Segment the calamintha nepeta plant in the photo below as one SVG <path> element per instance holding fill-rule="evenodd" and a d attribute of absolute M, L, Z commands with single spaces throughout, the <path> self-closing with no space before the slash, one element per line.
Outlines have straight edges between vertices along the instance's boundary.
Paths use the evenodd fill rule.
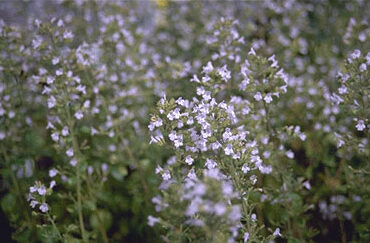
<path fill-rule="evenodd" d="M 370 209 L 368 184 L 369 166 L 369 21 L 366 11 L 369 7 L 368 1 L 350 1 L 338 3 L 334 1 L 220 1 L 210 4 L 206 1 L 99 1 L 71 0 L 51 1 L 38 0 L 29 2 L 14 1 L 1 3 L 0 14 L 4 19 L 0 24 L 0 141 L 1 207 L 12 228 L 12 240 L 19 242 L 199 242 L 267 242 L 285 240 L 292 242 L 345 242 L 352 241 L 367 242 L 370 238 L 368 213 Z"/>
<path fill-rule="evenodd" d="M 269 115 L 269 107 L 279 96 L 287 91 L 288 77 L 278 64 L 274 56 L 267 58 L 257 56 L 253 48 L 248 53 L 248 57 L 242 64 L 239 58 L 235 61 L 233 69 L 238 65 L 240 74 L 232 73 L 226 64 L 217 68 L 210 62 L 203 66 L 201 76 L 194 75 L 191 81 L 196 83 L 196 96 L 190 99 L 180 98 L 167 100 L 165 95 L 158 103 L 158 114 L 153 115 L 149 128 L 153 133 L 150 143 L 156 143 L 160 145 L 168 144 L 174 154 L 164 166 L 158 165 L 156 171 L 163 179 L 160 189 L 162 194 L 152 199 L 158 211 L 162 211 L 163 218 L 148 217 L 148 224 L 153 225 L 158 222 L 169 230 L 166 240 L 201 239 L 208 241 L 232 242 L 242 238 L 246 241 L 268 241 L 276 236 L 280 236 L 279 227 L 267 239 L 260 232 L 264 226 L 258 224 L 254 203 L 249 199 L 254 192 L 264 190 L 256 185 L 260 174 L 271 174 L 272 166 L 263 162 L 259 144 L 263 147 L 269 143 L 269 136 L 274 135 Z M 236 83 L 240 96 L 231 96 L 227 93 L 223 92 Z M 261 138 L 251 130 L 262 130 L 268 136 Z M 267 150 L 263 154 L 267 160 L 270 156 Z M 292 152 L 287 151 L 287 157 L 293 157 Z M 243 80 L 237 85 L 238 78 Z"/>

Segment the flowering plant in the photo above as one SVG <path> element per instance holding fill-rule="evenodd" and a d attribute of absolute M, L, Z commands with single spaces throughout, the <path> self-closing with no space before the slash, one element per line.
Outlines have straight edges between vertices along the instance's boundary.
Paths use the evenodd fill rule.
<path fill-rule="evenodd" d="M 370 209 L 368 180 L 369 170 L 369 67 L 370 63 L 368 1 L 337 2 L 333 1 L 220 1 L 210 4 L 205 1 L 176 2 L 163 0 L 153 1 L 37 0 L 3 2 L 0 9 L 0 66 L 0 184 L 2 229 L 8 229 L 8 241 L 27 242 L 262 242 L 348 242 L 368 242 L 370 238 L 368 213 Z"/>

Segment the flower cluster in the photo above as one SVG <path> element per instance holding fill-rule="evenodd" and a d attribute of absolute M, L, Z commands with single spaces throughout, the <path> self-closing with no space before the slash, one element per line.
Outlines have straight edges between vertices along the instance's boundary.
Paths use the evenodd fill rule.
<path fill-rule="evenodd" d="M 176 154 L 167 161 L 164 167 L 158 165 L 156 173 L 161 175 L 163 181 L 160 188 L 167 197 L 156 197 L 154 202 L 161 212 L 164 204 L 167 212 L 169 207 L 177 207 L 179 200 L 185 204 L 184 213 L 187 217 L 180 223 L 186 226 L 210 227 L 213 233 L 207 237 L 214 238 L 214 232 L 221 230 L 220 225 L 227 225 L 230 231 L 228 241 L 233 242 L 239 235 L 241 229 L 252 237 L 251 227 L 258 228 L 256 220 L 251 219 L 252 209 L 248 200 L 249 195 L 255 188 L 258 178 L 256 170 L 263 174 L 270 174 L 273 166 L 264 164 L 260 154 L 258 144 L 251 134 L 246 125 L 251 118 L 249 113 L 254 113 L 255 106 L 248 100 L 251 94 L 247 91 L 244 98 L 233 96 L 227 100 L 218 101 L 225 96 L 222 91 L 234 76 L 227 66 L 215 67 L 209 61 L 202 69 L 201 76 L 194 75 L 191 81 L 196 83 L 196 96 L 188 100 L 182 97 L 168 99 L 165 95 L 158 103 L 158 113 L 152 117 L 149 129 L 154 135 L 149 143 L 167 144 Z M 282 70 L 278 71 L 278 64 L 274 58 L 266 59 L 257 56 L 252 48 L 249 56 L 254 56 L 253 63 L 269 64 L 272 70 L 267 70 L 265 76 L 269 79 L 262 84 L 271 88 L 271 93 L 264 90 L 261 84 L 256 81 L 251 84 L 251 91 L 261 95 L 259 91 L 252 90 L 259 89 L 265 94 L 265 104 L 269 104 L 272 94 L 279 98 L 279 92 L 286 92 L 286 76 Z M 243 65 L 241 71 L 242 77 L 256 80 L 249 71 L 250 65 Z M 163 218 L 157 222 L 164 224 L 175 225 L 171 220 Z M 218 225 L 214 225 L 213 217 L 222 216 L 230 221 L 220 219 L 216 221 Z M 246 218 L 248 227 L 240 223 L 241 218 Z M 295 131 L 304 139 L 304 134 L 300 132 L 300 128 L 296 127 Z M 283 88 L 275 87 L 280 81 L 285 84 Z M 253 232 L 253 237 L 260 237 L 257 232 Z M 152 215 L 148 222 L 153 225 Z M 213 188 L 212 191 L 207 192 L 207 188 Z M 245 92 L 245 86 L 240 90 Z M 216 195 L 219 190 L 220 197 Z M 249 63 L 247 59 L 245 63 Z"/>
<path fill-rule="evenodd" d="M 56 183 L 53 179 L 53 181 L 51 181 L 49 187 L 46 187 L 45 185 L 38 181 L 35 182 L 35 185 L 30 187 L 29 190 L 29 194 L 27 199 L 29 202 L 31 207 L 34 208 L 38 208 L 42 213 L 46 213 L 50 210 L 49 206 L 46 202 L 46 197 L 50 195 L 51 195 L 53 187 L 57 184 Z"/>
<path fill-rule="evenodd" d="M 184 242 L 193 241 L 216 242 L 269 242 L 282 239 L 290 242 L 327 241 L 351 241 L 369 242 L 369 188 L 369 104 L 369 1 L 239 1 L 193 2 L 160 0 L 140 1 L 63 0 L 54 1 L 39 0 L 35 1 L 6 1 L 1 4 L 0 39 L 0 125 L 1 208 L 14 229 L 12 239 L 21 242 L 74 242 L 145 241 Z"/>
<path fill-rule="evenodd" d="M 369 145 L 369 141 L 366 135 L 369 133 L 369 122 L 370 106 L 368 105 L 369 101 L 369 83 L 370 73 L 367 68 L 370 64 L 370 52 L 365 55 L 362 54 L 360 50 L 356 49 L 347 58 L 345 66 L 345 72 L 339 72 L 338 75 L 339 86 L 338 91 L 332 94 L 331 98 L 334 105 L 339 105 L 342 111 L 346 112 L 350 116 L 340 120 L 341 126 L 337 129 L 335 134 L 337 141 L 337 146 L 341 147 L 346 144 L 347 149 L 351 150 L 352 146 L 358 146 L 358 151 L 366 152 L 367 148 Z M 356 132 L 365 134 L 357 139 L 355 134 Z"/>

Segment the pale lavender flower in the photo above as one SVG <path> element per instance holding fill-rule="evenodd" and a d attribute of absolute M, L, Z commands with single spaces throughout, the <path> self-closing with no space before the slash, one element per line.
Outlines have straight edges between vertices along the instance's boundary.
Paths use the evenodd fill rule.
<path fill-rule="evenodd" d="M 40 203 L 39 202 L 35 200 L 33 200 L 30 202 L 30 206 L 33 208 L 35 208 L 36 205 Z"/>
<path fill-rule="evenodd" d="M 48 212 L 49 208 L 47 203 L 42 203 L 39 208 L 43 213 L 44 213 Z"/>
<path fill-rule="evenodd" d="M 294 153 L 290 150 L 285 153 L 285 154 L 288 158 L 293 159 L 294 157 Z"/>
<path fill-rule="evenodd" d="M 280 236 L 282 236 L 280 232 L 280 229 L 278 228 L 277 227 L 273 234 L 273 236 L 277 237 L 278 236 L 282 237 Z"/>
<path fill-rule="evenodd" d="M 206 161 L 205 166 L 209 169 L 214 169 L 217 165 L 217 164 L 214 160 L 210 159 L 207 158 Z"/>
<path fill-rule="evenodd" d="M 187 157 L 186 155 L 185 161 L 188 165 L 192 165 L 194 160 L 189 154 Z"/>
<path fill-rule="evenodd" d="M 74 150 L 71 148 L 67 150 L 66 153 L 67 156 L 70 157 L 74 156 Z"/>
<path fill-rule="evenodd" d="M 46 187 L 43 185 L 41 185 L 37 190 L 38 194 L 42 196 L 46 195 Z"/>
<path fill-rule="evenodd" d="M 356 126 L 356 129 L 359 131 L 363 131 L 366 127 L 366 125 L 365 125 L 363 120 L 359 120 Z"/>
<path fill-rule="evenodd" d="M 50 169 L 49 172 L 49 177 L 51 177 L 51 178 L 56 176 L 59 172 L 57 169 L 53 168 L 54 169 Z"/>
<path fill-rule="evenodd" d="M 80 111 L 78 111 L 74 114 L 75 118 L 79 120 L 83 118 L 83 112 L 79 110 Z"/>
<path fill-rule="evenodd" d="M 243 238 L 244 243 L 248 241 L 249 239 L 249 233 L 247 232 L 245 232 Z"/>
<path fill-rule="evenodd" d="M 51 134 L 51 137 L 54 142 L 58 142 L 59 140 L 59 133 L 54 132 L 54 133 Z"/>
<path fill-rule="evenodd" d="M 257 101 L 258 101 L 262 100 L 262 96 L 260 92 L 258 92 L 254 95 L 254 99 Z"/>
<path fill-rule="evenodd" d="M 61 132 L 62 136 L 68 136 L 69 134 L 69 130 L 67 126 L 64 126 Z"/>
<path fill-rule="evenodd" d="M 70 165 L 74 167 L 76 166 L 78 162 L 76 158 L 74 158 L 70 160 Z"/>
<path fill-rule="evenodd" d="M 50 96 L 47 103 L 48 103 L 48 108 L 50 109 L 56 106 L 56 100 L 54 96 Z"/>
<path fill-rule="evenodd" d="M 229 155 L 234 154 L 234 152 L 232 144 L 227 144 L 225 150 L 224 148 L 225 155 Z"/>
<path fill-rule="evenodd" d="M 149 215 L 147 219 L 148 221 L 148 225 L 152 227 L 157 223 L 159 222 L 159 218 L 154 217 L 150 215 Z"/>
<path fill-rule="evenodd" d="M 264 98 L 265 102 L 267 103 L 271 103 L 273 99 L 270 93 L 268 93 Z"/>
<path fill-rule="evenodd" d="M 169 171 L 170 170 L 165 170 L 163 174 L 162 175 L 163 180 L 168 181 L 170 178 L 171 180 L 171 175 Z"/>

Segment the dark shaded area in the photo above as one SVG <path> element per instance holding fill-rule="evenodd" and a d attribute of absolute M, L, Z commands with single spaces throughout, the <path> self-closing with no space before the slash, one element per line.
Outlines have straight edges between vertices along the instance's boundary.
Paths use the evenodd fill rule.
<path fill-rule="evenodd" d="M 0 240 L 2 243 L 13 242 L 11 239 L 11 234 L 12 236 L 13 231 L 10 226 L 8 219 L 0 207 L 0 232 L 1 240 Z M 8 192 L 2 191 L 1 191 L 0 194 L 0 198 L 1 198 Z"/>

